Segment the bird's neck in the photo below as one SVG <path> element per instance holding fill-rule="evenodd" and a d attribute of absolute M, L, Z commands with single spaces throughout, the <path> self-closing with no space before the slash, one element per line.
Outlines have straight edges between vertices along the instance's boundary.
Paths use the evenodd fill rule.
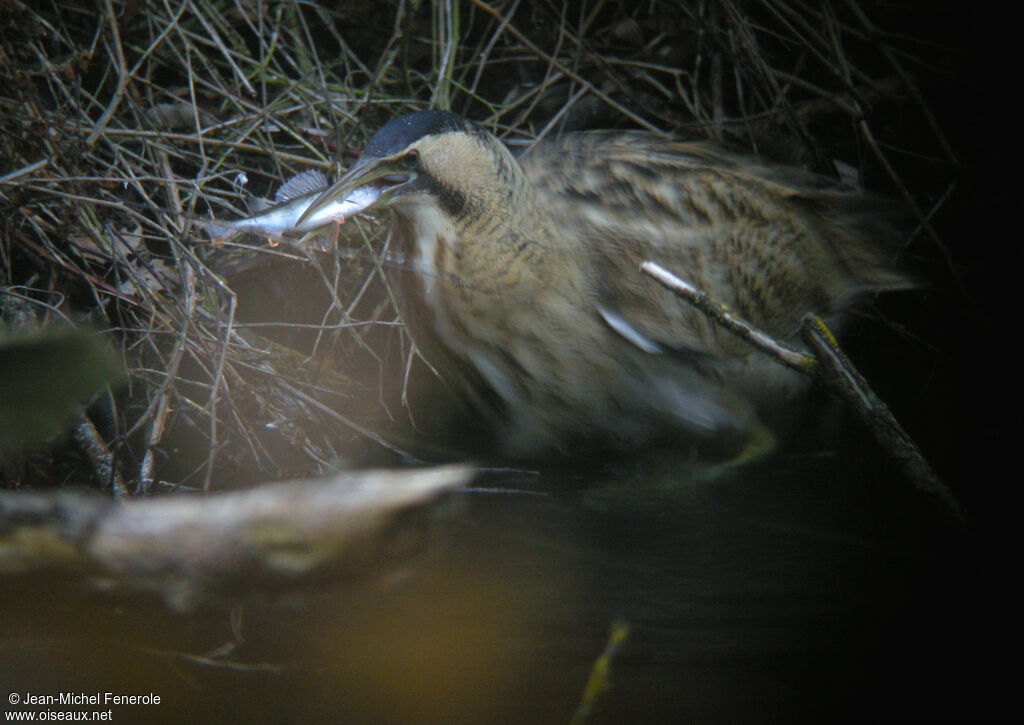
<path fill-rule="evenodd" d="M 486 168 L 469 168 L 456 189 L 440 189 L 441 204 L 431 203 L 427 199 L 408 204 L 396 210 L 403 233 L 399 235 L 408 246 L 407 252 L 416 270 L 428 280 L 449 279 L 479 289 L 506 289 L 529 277 L 544 277 L 551 256 L 562 252 L 553 242 L 553 225 L 518 163 L 503 145 Z"/>

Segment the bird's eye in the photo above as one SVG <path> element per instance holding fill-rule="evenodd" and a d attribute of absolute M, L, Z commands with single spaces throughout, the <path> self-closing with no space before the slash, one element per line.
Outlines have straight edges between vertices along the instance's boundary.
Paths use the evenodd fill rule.
<path fill-rule="evenodd" d="M 412 149 L 405 154 L 401 159 L 401 163 L 403 167 L 411 169 L 417 167 L 419 160 L 419 153 L 417 149 Z"/>

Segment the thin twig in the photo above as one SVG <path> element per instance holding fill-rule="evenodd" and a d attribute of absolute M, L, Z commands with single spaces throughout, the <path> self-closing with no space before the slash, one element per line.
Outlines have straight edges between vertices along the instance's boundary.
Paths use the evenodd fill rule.
<path fill-rule="evenodd" d="M 834 337 L 820 318 L 809 314 L 801 324 L 801 338 L 814 354 L 802 353 L 789 348 L 766 333 L 739 319 L 705 293 L 654 263 L 644 262 L 641 266 L 642 271 L 705 314 L 715 322 L 787 367 L 814 378 L 847 404 L 860 418 L 884 451 L 895 458 L 912 484 L 929 494 L 935 496 L 958 521 L 963 522 L 961 508 L 952 493 L 930 466 L 920 451 L 872 389 L 840 349 Z"/>
<path fill-rule="evenodd" d="M 723 305 L 714 300 L 706 293 L 678 277 L 654 262 L 646 261 L 641 264 L 640 269 L 678 296 L 690 303 L 723 327 L 784 365 L 800 372 L 806 373 L 817 363 L 812 355 L 788 348 L 771 336 L 736 316 Z"/>
<path fill-rule="evenodd" d="M 101 437 L 93 424 L 86 416 L 82 414 L 74 428 L 76 441 L 91 463 L 97 480 L 101 483 L 102 487 L 110 491 L 113 497 L 120 500 L 128 498 L 128 491 L 116 462 L 115 457 Z"/>
<path fill-rule="evenodd" d="M 104 4 L 107 16 L 109 20 L 115 53 L 114 53 L 118 78 L 117 86 L 110 102 L 84 143 L 91 148 L 106 128 L 122 101 L 129 82 L 131 78 L 126 63 L 116 14 L 112 0 L 105 0 Z"/>
<path fill-rule="evenodd" d="M 960 505 L 951 491 L 935 472 L 917 446 L 896 419 L 886 404 L 877 396 L 872 388 L 838 346 L 835 338 L 821 319 L 814 315 L 807 315 L 801 326 L 801 338 L 815 354 L 818 364 L 815 368 L 817 377 L 829 390 L 838 394 L 858 416 L 874 436 L 880 447 L 897 461 L 908 479 L 919 489 L 937 498 L 961 524 L 964 520 Z"/>

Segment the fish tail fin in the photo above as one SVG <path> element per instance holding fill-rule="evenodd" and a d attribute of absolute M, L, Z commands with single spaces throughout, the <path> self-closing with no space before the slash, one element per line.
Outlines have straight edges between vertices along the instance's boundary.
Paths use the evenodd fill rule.
<path fill-rule="evenodd" d="M 198 219 L 193 221 L 208 235 L 211 244 L 215 246 L 225 242 L 238 231 L 233 225 L 226 223 L 216 221 L 198 220 Z"/>

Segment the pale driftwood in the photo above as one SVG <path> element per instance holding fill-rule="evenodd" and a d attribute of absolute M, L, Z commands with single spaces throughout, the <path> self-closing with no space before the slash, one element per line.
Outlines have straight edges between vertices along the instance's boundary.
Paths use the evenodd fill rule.
<path fill-rule="evenodd" d="M 341 473 L 328 478 L 268 484 L 245 490 L 205 496 L 179 494 L 137 501 L 117 502 L 93 496 L 63 493 L 0 493 L 0 575 L 48 570 L 86 576 L 95 584 L 118 589 L 159 591 L 172 606 L 185 610 L 208 595 L 300 585 L 317 579 L 363 577 L 410 553 L 422 540 L 422 531 L 406 513 L 469 481 L 473 471 L 458 465 L 430 469 Z"/>

